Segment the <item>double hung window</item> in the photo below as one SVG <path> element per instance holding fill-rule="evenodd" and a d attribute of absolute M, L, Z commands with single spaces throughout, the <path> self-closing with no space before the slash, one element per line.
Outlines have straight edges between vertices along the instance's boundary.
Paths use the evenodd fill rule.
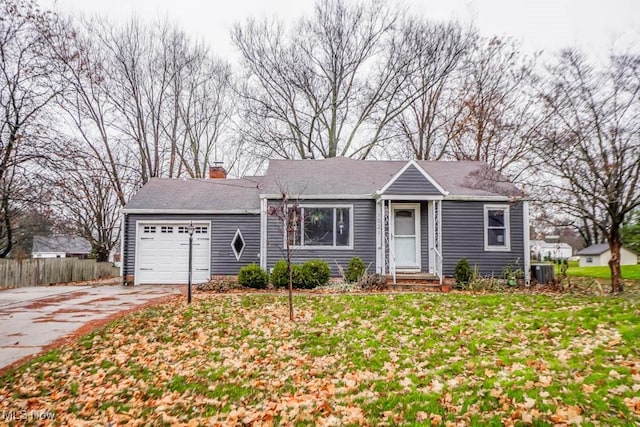
<path fill-rule="evenodd" d="M 485 247 L 485 251 L 510 251 L 510 218 L 508 205 L 484 205 Z"/>
<path fill-rule="evenodd" d="M 326 206 L 304 205 L 290 211 L 289 217 L 290 226 L 289 230 L 290 244 L 301 247 L 320 248 L 339 248 L 348 249 L 353 247 L 352 238 L 352 214 L 353 208 L 350 206 Z"/>

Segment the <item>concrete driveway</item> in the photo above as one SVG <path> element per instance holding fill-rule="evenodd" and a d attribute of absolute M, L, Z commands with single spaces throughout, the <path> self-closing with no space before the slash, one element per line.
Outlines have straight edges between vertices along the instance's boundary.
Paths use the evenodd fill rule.
<path fill-rule="evenodd" d="M 73 333 L 91 322 L 108 319 L 156 300 L 181 293 L 185 286 L 170 286 L 166 285 L 125 287 L 121 285 L 104 285 L 100 286 L 66 286 L 34 287 L 0 290 L 0 370 L 20 360 L 40 353 L 43 349 Z"/>

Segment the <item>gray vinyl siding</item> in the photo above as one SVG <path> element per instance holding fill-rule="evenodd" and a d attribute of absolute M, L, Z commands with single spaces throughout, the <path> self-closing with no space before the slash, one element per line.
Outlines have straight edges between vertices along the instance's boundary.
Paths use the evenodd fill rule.
<path fill-rule="evenodd" d="M 376 213 L 374 200 L 313 200 L 306 203 L 315 205 L 336 206 L 353 205 L 353 249 L 294 249 L 292 253 L 294 262 L 299 263 L 312 259 L 320 259 L 328 262 L 332 272 L 332 276 L 340 276 L 336 263 L 345 268 L 353 257 L 360 257 L 369 268 L 369 272 L 375 272 L 376 241 Z M 283 249 L 283 238 L 282 221 L 273 216 L 268 216 L 267 221 L 268 238 L 267 243 L 267 266 L 269 271 L 279 259 L 286 258 Z M 269 206 L 278 206 L 277 201 L 269 201 Z M 304 205 L 306 202 L 299 202 Z"/>
<path fill-rule="evenodd" d="M 125 276 L 135 274 L 136 229 L 138 222 L 151 220 L 156 221 L 206 221 L 211 223 L 211 258 L 210 275 L 236 275 L 241 267 L 253 263 L 259 264 L 260 234 L 260 216 L 252 214 L 204 215 L 179 215 L 127 214 L 125 220 L 125 227 L 123 265 L 123 272 Z M 240 260 L 236 260 L 230 245 L 235 233 L 240 228 L 246 246 Z"/>
<path fill-rule="evenodd" d="M 260 264 L 259 252 L 260 252 L 260 215 L 217 215 L 213 217 L 212 232 L 212 245 L 211 268 L 212 275 L 237 275 L 241 267 L 253 263 Z M 239 228 L 246 246 L 239 260 L 237 260 L 230 244 Z"/>
<path fill-rule="evenodd" d="M 481 275 L 489 275 L 500 276 L 505 265 L 510 264 L 514 265 L 519 261 L 520 269 L 524 269 L 524 258 L 523 207 L 522 202 L 514 203 L 503 203 L 468 201 L 442 201 L 442 233 L 443 255 L 443 268 L 445 276 L 452 276 L 457 263 L 461 258 L 466 257 L 472 267 L 476 264 Z M 510 208 L 510 235 L 511 241 L 510 252 L 484 251 L 484 208 L 485 204 L 508 204 Z"/>
<path fill-rule="evenodd" d="M 435 195 L 439 196 L 443 194 L 418 170 L 414 166 L 410 166 L 385 192 L 384 194 L 398 195 Z"/>

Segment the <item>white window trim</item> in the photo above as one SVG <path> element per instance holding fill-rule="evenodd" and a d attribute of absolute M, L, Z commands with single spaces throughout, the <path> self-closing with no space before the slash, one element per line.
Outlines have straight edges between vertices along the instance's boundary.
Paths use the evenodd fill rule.
<path fill-rule="evenodd" d="M 245 240 L 239 228 L 238 227 L 231 241 L 230 246 L 234 255 L 235 255 L 237 261 L 239 261 L 247 245 Z M 242 248 L 238 253 L 233 242 L 239 237 L 242 242 Z"/>
<path fill-rule="evenodd" d="M 349 209 L 349 246 L 335 246 L 336 219 L 336 215 L 333 216 L 334 220 L 334 233 L 333 237 L 334 241 L 334 246 L 326 246 L 320 245 L 316 246 L 302 245 L 292 245 L 290 249 L 297 250 L 321 250 L 325 251 L 330 250 L 353 250 L 354 238 L 353 232 L 354 228 L 353 218 L 354 216 L 354 208 L 352 204 L 350 205 L 341 204 L 337 205 L 329 204 L 300 204 L 295 208 L 312 208 L 335 209 Z M 301 222 L 301 227 L 300 234 L 302 240 L 304 237 L 304 217 Z M 283 238 L 283 245 L 286 245 L 286 232 Z M 286 222 L 283 229 L 286 230 Z"/>
<path fill-rule="evenodd" d="M 510 209 L 509 205 L 487 204 L 484 207 L 484 250 L 491 252 L 507 252 L 511 251 L 510 224 Z M 488 240 L 488 214 L 490 210 L 503 210 L 505 215 L 505 245 L 501 246 L 489 245 Z"/>

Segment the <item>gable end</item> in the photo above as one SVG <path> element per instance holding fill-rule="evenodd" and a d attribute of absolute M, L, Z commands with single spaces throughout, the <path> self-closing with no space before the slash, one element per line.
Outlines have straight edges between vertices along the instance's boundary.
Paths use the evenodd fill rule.
<path fill-rule="evenodd" d="M 414 162 L 410 162 L 384 186 L 380 194 L 407 195 L 436 196 L 442 196 L 446 194 L 442 188 L 420 168 Z"/>

